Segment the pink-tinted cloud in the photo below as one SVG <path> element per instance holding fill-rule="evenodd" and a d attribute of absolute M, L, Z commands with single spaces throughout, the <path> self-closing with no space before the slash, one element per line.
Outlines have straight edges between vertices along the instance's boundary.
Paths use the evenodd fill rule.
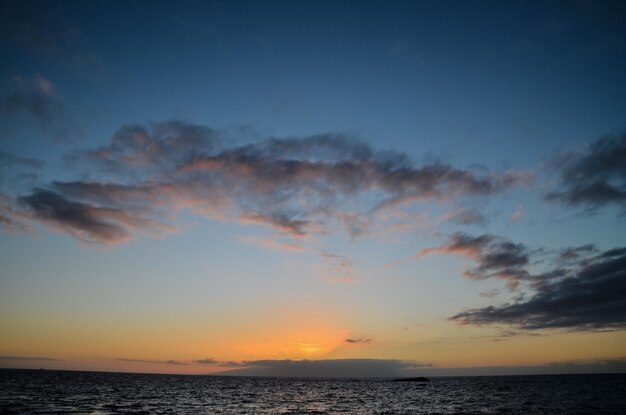
<path fill-rule="evenodd" d="M 300 245 L 292 243 L 276 241 L 276 240 L 268 238 L 262 238 L 251 236 L 243 236 L 238 239 L 247 243 L 251 243 L 262 247 L 268 249 L 291 252 L 304 252 L 304 247 Z"/>
<path fill-rule="evenodd" d="M 522 218 L 524 215 L 523 207 L 521 205 L 517 207 L 515 211 L 511 216 L 511 221 L 515 222 L 519 222 Z"/>
<path fill-rule="evenodd" d="M 108 144 L 93 150 L 74 152 L 69 158 L 77 167 L 86 169 L 90 177 L 101 175 L 101 180 L 54 182 L 18 199 L 30 218 L 90 242 L 115 243 L 126 241 L 139 229 L 161 232 L 173 231 L 163 218 L 174 219 L 177 211 L 184 209 L 219 220 L 265 225 L 298 239 L 310 234 L 344 232 L 352 238 L 370 232 L 376 215 L 401 203 L 439 202 L 466 195 L 489 196 L 527 179 L 518 173 L 492 173 L 481 170 L 462 170 L 437 161 L 417 168 L 401 153 L 376 151 L 367 145 L 340 135 L 325 134 L 301 138 L 268 139 L 240 146 L 225 146 L 220 132 L 207 127 L 173 121 L 146 126 L 135 125 L 120 127 Z M 341 280 L 351 280 L 352 276 L 342 274 Z"/>
<path fill-rule="evenodd" d="M 356 275 L 353 262 L 349 257 L 326 251 L 321 251 L 319 254 L 322 260 L 321 267 L 321 271 L 324 276 L 324 280 L 329 284 L 349 284 L 358 282 L 360 280 Z"/>

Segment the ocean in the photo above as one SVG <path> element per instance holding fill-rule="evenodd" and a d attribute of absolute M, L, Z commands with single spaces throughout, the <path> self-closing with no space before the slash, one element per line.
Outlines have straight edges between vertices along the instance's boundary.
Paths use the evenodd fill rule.
<path fill-rule="evenodd" d="M 0 374 L 0 414 L 7 414 L 626 414 L 626 375 L 556 375 L 465 377 L 437 377 L 426 383 L 396 382 L 385 379 L 310 379 L 200 376 L 1 369 Z"/>

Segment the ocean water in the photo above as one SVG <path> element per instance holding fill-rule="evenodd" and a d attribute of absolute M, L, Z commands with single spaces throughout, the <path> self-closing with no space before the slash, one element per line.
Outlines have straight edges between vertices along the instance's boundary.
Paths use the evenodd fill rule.
<path fill-rule="evenodd" d="M 21 370 L 0 369 L 0 414 L 7 414 L 449 414 L 454 413 L 479 414 L 626 414 L 626 375 L 574 375 L 540 376 L 465 377 L 434 378 L 428 383 L 393 382 L 388 380 L 259 378 L 134 374 L 87 372 Z"/>

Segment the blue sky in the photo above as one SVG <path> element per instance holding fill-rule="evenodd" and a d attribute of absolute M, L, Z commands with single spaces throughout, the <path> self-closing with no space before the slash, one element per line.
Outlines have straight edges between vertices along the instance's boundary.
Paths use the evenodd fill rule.
<path fill-rule="evenodd" d="M 375 358 L 428 363 L 438 368 L 535 365 L 624 359 L 624 253 L 626 182 L 623 159 L 626 146 L 626 8 L 619 2 L 181 2 L 60 2 L 4 2 L 0 24 L 0 220 L 1 327 L 0 355 L 25 366 L 33 355 L 53 358 L 64 368 L 206 372 L 202 364 L 167 367 L 168 360 L 192 362 L 212 355 L 217 362 L 295 359 Z M 467 354 L 460 345 L 467 340 L 475 352 Z M 598 292 L 577 291 L 590 283 Z M 506 358 L 516 350 L 528 350 L 519 357 Z M 490 305 L 503 314 L 487 314 Z M 568 348 L 573 339 L 585 346 Z"/>

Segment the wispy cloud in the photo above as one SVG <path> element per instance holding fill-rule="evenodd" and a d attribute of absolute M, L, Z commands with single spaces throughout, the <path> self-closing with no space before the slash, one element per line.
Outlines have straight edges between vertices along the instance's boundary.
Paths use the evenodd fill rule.
<path fill-rule="evenodd" d="M 16 211 L 9 196 L 4 194 L 0 193 L 0 228 L 9 232 L 25 232 L 30 231 L 30 227 L 22 220 L 28 219 L 24 217 L 23 213 Z"/>
<path fill-rule="evenodd" d="M 279 241 L 269 238 L 263 238 L 251 236 L 242 236 L 238 239 L 247 243 L 251 243 L 262 247 L 268 249 L 291 252 L 304 252 L 304 247 L 300 245 L 292 243 Z"/>
<path fill-rule="evenodd" d="M 41 169 L 45 163 L 43 161 L 31 158 L 27 158 L 19 156 L 9 152 L 0 151 L 0 167 L 9 167 L 17 165 L 18 166 L 25 167 L 33 169 Z"/>
<path fill-rule="evenodd" d="M 28 208 L 32 218 L 87 241 L 105 243 L 123 242 L 131 237 L 134 229 L 166 228 L 160 218 L 183 207 L 215 219 L 267 225 L 279 232 L 299 238 L 309 234 L 332 233 L 342 229 L 354 236 L 368 231 L 371 218 L 375 212 L 408 203 L 443 202 L 462 196 L 489 196 L 528 180 L 528 176 L 517 172 L 494 173 L 483 170 L 462 170 L 437 161 L 416 168 L 403 153 L 374 150 L 369 146 L 342 135 L 326 134 L 300 138 L 272 138 L 240 146 L 224 146 L 221 133 L 208 127 L 173 121 L 149 126 L 125 126 L 115 133 L 110 143 L 94 150 L 73 152 L 71 158 L 78 166 L 87 162 L 92 176 L 97 169 L 111 180 L 96 181 L 54 182 L 21 198 L 22 205 Z"/>
<path fill-rule="evenodd" d="M 500 294 L 500 290 L 496 289 L 489 289 L 491 290 L 487 290 L 480 293 L 479 296 L 486 298 L 492 298 Z"/>
<path fill-rule="evenodd" d="M 330 284 L 343 283 L 343 284 L 354 283 L 358 281 L 354 268 L 354 265 L 352 260 L 346 256 L 323 250 L 319 252 L 320 257 L 322 260 L 321 266 L 325 281 Z"/>
<path fill-rule="evenodd" d="M 582 152 L 566 155 L 557 160 L 560 177 L 560 189 L 549 193 L 545 196 L 549 200 L 564 203 L 571 206 L 577 206 L 585 208 L 587 212 L 594 213 L 599 208 L 606 205 L 613 204 L 626 211 L 626 161 L 626 134 L 616 135 L 599 138 Z"/>
<path fill-rule="evenodd" d="M 190 363 L 177 360 L 156 360 L 134 359 L 124 358 L 120 358 L 115 360 L 124 362 L 143 363 L 158 364 L 171 365 L 189 365 Z"/>
<path fill-rule="evenodd" d="M 524 213 L 523 206 L 520 205 L 520 207 L 519 205 L 511 216 L 510 219 L 512 222 L 518 222 L 524 217 Z"/>
<path fill-rule="evenodd" d="M 3 355 L 1 356 L 0 357 L 0 361 L 40 361 L 45 362 L 56 361 L 60 361 L 60 359 L 53 358 L 49 357 L 35 356 L 21 356 L 7 355 Z"/>
<path fill-rule="evenodd" d="M 474 208 L 462 208 L 457 211 L 449 214 L 447 216 L 451 221 L 461 225 L 478 225 L 485 226 L 487 223 L 487 218 L 480 212 Z"/>
<path fill-rule="evenodd" d="M 22 111 L 30 115 L 39 121 L 44 127 L 48 127 L 54 118 L 61 112 L 62 102 L 56 91 L 54 84 L 50 81 L 38 75 L 31 78 L 16 76 L 12 77 L 13 85 L 13 90 L 4 96 L 0 102 L 0 110 L 10 115 L 13 115 Z"/>

